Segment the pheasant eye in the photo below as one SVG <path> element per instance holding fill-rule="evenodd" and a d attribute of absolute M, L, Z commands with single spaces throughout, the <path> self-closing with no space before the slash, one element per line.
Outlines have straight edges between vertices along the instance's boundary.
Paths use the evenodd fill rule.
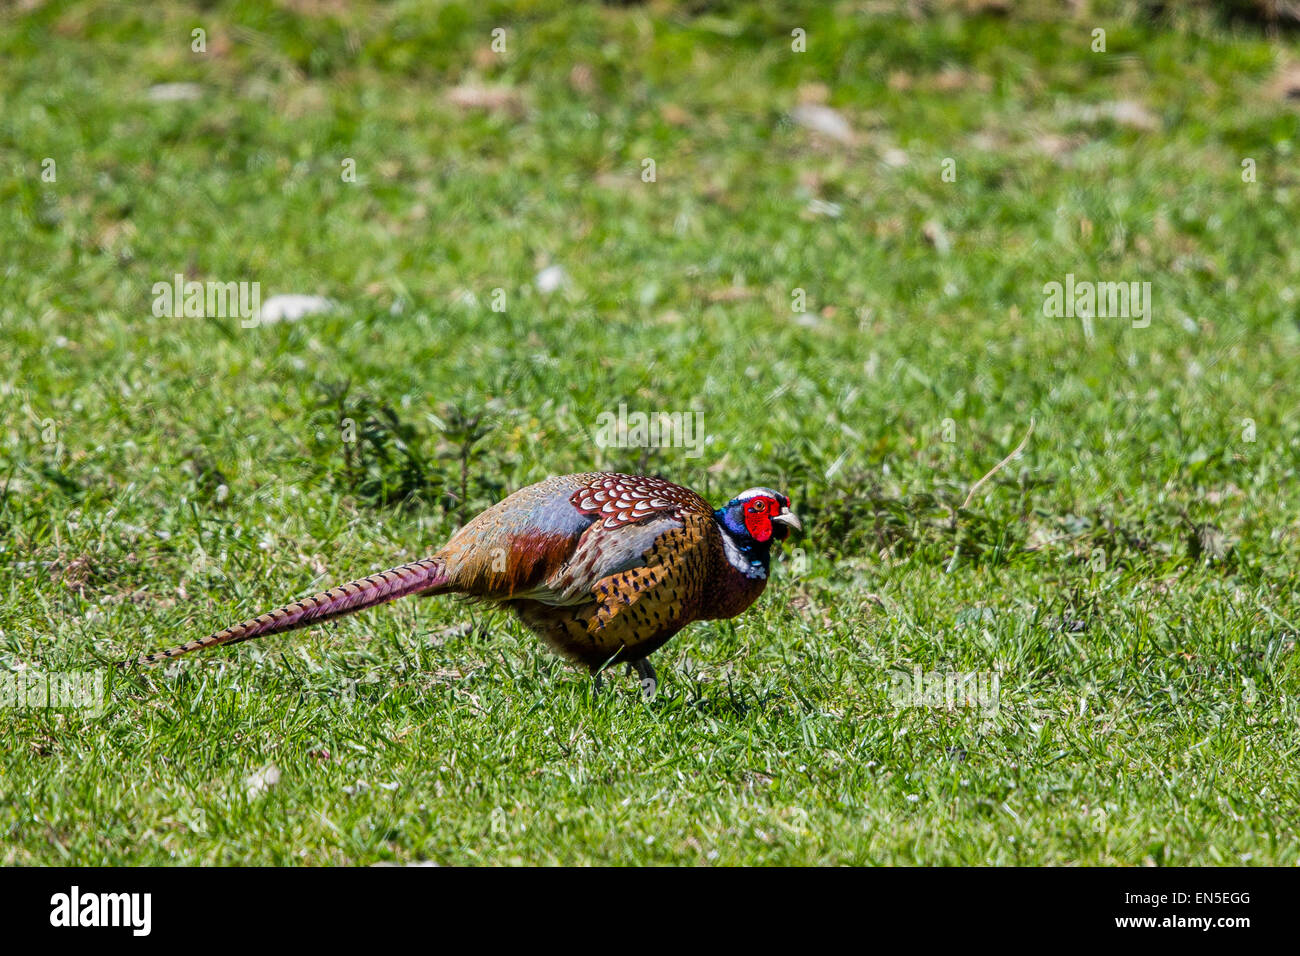
<path fill-rule="evenodd" d="M 757 513 L 761 513 L 766 510 L 766 506 L 765 502 L 760 500 L 754 503 L 752 507 L 752 510 Z"/>

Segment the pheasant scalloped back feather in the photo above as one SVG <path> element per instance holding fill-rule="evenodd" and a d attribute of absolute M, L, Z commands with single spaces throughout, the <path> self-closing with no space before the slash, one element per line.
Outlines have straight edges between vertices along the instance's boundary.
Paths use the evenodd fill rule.
<path fill-rule="evenodd" d="M 301 628 L 411 595 L 456 594 L 509 607 L 558 653 L 597 672 L 611 663 L 629 662 L 641 675 L 648 694 L 653 694 L 654 673 L 646 657 L 692 621 L 733 617 L 748 608 L 765 589 L 772 542 L 784 540 L 790 527 L 801 528 L 786 496 L 767 488 L 751 488 L 716 510 L 692 490 L 653 477 L 608 473 L 561 475 L 519 490 L 467 523 L 433 556 L 317 593 L 197 640 L 139 658 L 139 664 L 155 664 L 194 651 Z"/>

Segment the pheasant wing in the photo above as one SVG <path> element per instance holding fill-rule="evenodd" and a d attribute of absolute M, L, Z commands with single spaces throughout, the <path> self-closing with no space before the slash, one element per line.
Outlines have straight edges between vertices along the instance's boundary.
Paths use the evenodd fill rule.
<path fill-rule="evenodd" d="M 591 603 L 594 583 L 612 574 L 645 564 L 645 554 L 663 534 L 682 529 L 687 516 L 712 522 L 712 509 L 699 494 L 661 479 L 615 473 L 568 475 L 522 489 L 487 511 L 463 528 L 440 554 L 448 564 L 448 583 L 432 593 L 451 591 L 489 599 L 531 600 L 558 606 Z"/>
<path fill-rule="evenodd" d="M 595 475 L 569 499 L 575 511 L 593 520 L 567 562 L 541 585 L 526 596 L 547 604 L 564 605 L 590 602 L 597 583 L 611 575 L 648 565 L 648 555 L 666 535 L 675 537 L 689 526 L 692 539 L 710 530 L 713 511 L 702 498 L 690 490 L 661 479 L 613 473 Z"/>

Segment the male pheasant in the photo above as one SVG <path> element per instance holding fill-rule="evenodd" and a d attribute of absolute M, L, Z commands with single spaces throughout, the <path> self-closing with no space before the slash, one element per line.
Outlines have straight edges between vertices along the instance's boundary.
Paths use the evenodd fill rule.
<path fill-rule="evenodd" d="M 433 556 L 321 592 L 189 643 L 139 658 L 139 664 L 154 664 L 193 651 L 304 627 L 409 595 L 456 594 L 509 607 L 560 655 L 587 666 L 597 678 L 604 667 L 624 661 L 641 676 L 646 697 L 654 697 L 657 677 L 647 657 L 692 621 L 735 617 L 751 605 L 766 588 L 772 542 L 783 542 L 791 527 L 803 530 L 785 495 L 767 488 L 748 489 L 715 511 L 696 492 L 657 478 L 613 473 L 560 475 L 517 491 L 466 524 Z"/>

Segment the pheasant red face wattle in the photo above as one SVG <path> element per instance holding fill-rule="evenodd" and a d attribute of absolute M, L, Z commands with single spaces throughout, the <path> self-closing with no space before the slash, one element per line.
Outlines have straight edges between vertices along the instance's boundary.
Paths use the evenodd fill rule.
<path fill-rule="evenodd" d="M 744 521 L 746 529 L 751 537 L 760 542 L 766 542 L 770 540 L 773 534 L 773 530 L 771 517 L 773 513 L 779 513 L 779 507 L 774 499 L 766 496 L 761 496 L 744 503 Z"/>

